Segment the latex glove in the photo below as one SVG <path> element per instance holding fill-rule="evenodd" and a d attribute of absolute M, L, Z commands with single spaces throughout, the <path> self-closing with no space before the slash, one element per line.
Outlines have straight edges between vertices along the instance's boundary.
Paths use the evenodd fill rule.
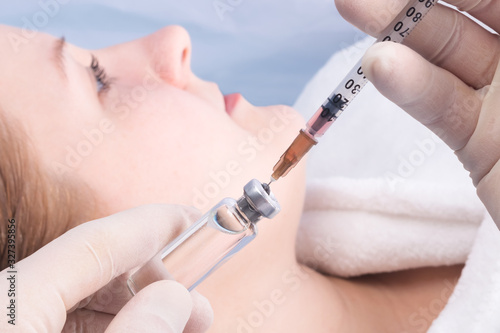
<path fill-rule="evenodd" d="M 500 226 L 500 70 L 498 65 L 500 57 L 500 40 L 498 34 L 491 33 L 454 9 L 437 4 L 404 42 L 412 48 L 389 42 L 376 44 L 369 49 L 364 58 L 362 66 L 366 75 L 379 91 L 437 134 L 451 147 L 470 174 L 480 198 L 486 206 L 498 226 Z M 344 17 L 359 28 L 375 36 L 384 28 L 405 5 L 406 1 L 364 0 L 336 0 L 337 7 Z M 496 31 L 500 31 L 500 1 L 450 0 L 450 4 L 458 6 Z"/>
<path fill-rule="evenodd" d="M 132 298 L 126 286 L 127 271 L 145 263 L 199 215 L 195 210 L 179 206 L 149 205 L 125 211 L 105 218 L 82 224 L 72 229 L 15 265 L 17 272 L 16 302 L 17 310 L 16 326 L 9 325 L 5 317 L 0 323 L 0 331 L 33 332 L 144 332 L 182 332 L 186 325 L 186 332 L 203 332 L 210 326 L 213 315 L 208 301 L 196 293 L 190 293 L 178 283 L 173 281 L 159 281 L 145 288 Z M 7 269 L 0 273 L 0 281 L 6 281 Z"/>

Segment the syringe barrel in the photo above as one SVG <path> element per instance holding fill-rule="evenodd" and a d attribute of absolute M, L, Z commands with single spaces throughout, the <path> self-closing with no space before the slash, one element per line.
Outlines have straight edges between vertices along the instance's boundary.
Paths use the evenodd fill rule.
<path fill-rule="evenodd" d="M 313 137 L 304 130 L 300 130 L 299 134 L 295 139 L 276 164 L 273 169 L 272 179 L 276 180 L 287 175 L 288 173 L 317 142 Z"/>
<path fill-rule="evenodd" d="M 326 131 L 347 107 L 354 98 L 366 84 L 367 80 L 361 68 L 361 61 L 360 59 L 350 71 L 345 78 L 333 91 L 318 109 L 315 114 L 311 117 L 306 126 L 306 131 L 315 138 L 321 137 Z"/>
<path fill-rule="evenodd" d="M 348 106 L 366 84 L 367 80 L 364 74 L 361 66 L 362 60 L 360 59 L 319 108 L 313 116 L 307 123 L 307 132 L 316 138 L 321 137 L 332 124 Z M 413 29 L 434 6 L 437 0 L 415 0 L 408 3 L 405 7 L 382 32 L 376 42 L 390 41 L 400 43 L 408 36 Z"/>
<path fill-rule="evenodd" d="M 285 152 L 273 169 L 272 181 L 284 176 L 288 173 L 327 130 L 340 115 L 348 106 L 366 84 L 367 80 L 364 74 L 361 66 L 362 60 L 359 60 L 345 77 L 329 96 L 317 110 L 307 123 L 306 127 Z M 435 4 L 438 0 L 412 0 L 405 7 L 387 27 L 383 31 L 377 42 L 387 41 L 402 42 Z M 308 139 L 313 141 L 304 140 Z"/>

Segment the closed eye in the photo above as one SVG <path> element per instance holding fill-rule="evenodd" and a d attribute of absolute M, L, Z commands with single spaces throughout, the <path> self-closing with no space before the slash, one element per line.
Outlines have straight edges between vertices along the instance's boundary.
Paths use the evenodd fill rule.
<path fill-rule="evenodd" d="M 107 75 L 104 68 L 100 65 L 97 58 L 93 55 L 92 54 L 92 59 L 90 67 L 95 77 L 97 85 L 97 90 L 98 94 L 100 94 L 106 91 L 110 88 L 111 83 L 110 80 Z"/>

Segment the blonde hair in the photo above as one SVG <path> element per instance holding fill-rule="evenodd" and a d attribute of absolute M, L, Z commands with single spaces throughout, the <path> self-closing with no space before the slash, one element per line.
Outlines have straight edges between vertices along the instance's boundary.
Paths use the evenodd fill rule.
<path fill-rule="evenodd" d="M 9 221 L 15 219 L 15 246 L 16 262 L 28 256 L 69 229 L 92 218 L 94 214 L 93 205 L 90 199 L 90 192 L 82 189 L 80 184 L 58 177 L 47 169 L 40 163 L 35 150 L 21 124 L 12 117 L 7 116 L 0 107 L 0 257 L 0 270 L 7 268 L 8 256 L 8 231 Z"/>

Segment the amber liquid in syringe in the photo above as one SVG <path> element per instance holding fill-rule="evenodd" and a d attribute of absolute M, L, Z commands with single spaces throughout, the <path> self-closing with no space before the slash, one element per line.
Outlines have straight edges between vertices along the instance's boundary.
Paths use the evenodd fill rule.
<path fill-rule="evenodd" d="M 281 177 L 285 177 L 288 173 L 302 158 L 314 145 L 318 142 L 303 130 L 300 130 L 299 134 L 292 143 L 282 156 L 273 169 L 273 173 L 271 177 L 271 182 L 275 181 Z"/>
<path fill-rule="evenodd" d="M 306 123 L 306 128 L 302 130 L 282 156 L 278 162 L 274 167 L 270 183 L 277 180 L 281 177 L 285 176 L 316 143 L 318 138 L 321 137 L 350 104 L 353 99 L 358 95 L 367 82 L 367 79 L 363 72 L 361 65 L 362 59 L 357 63 L 317 110 L 310 120 Z M 388 41 L 401 43 L 410 33 L 413 29 L 434 6 L 437 0 L 412 0 L 405 7 L 383 31 L 376 42 L 383 42 Z"/>

